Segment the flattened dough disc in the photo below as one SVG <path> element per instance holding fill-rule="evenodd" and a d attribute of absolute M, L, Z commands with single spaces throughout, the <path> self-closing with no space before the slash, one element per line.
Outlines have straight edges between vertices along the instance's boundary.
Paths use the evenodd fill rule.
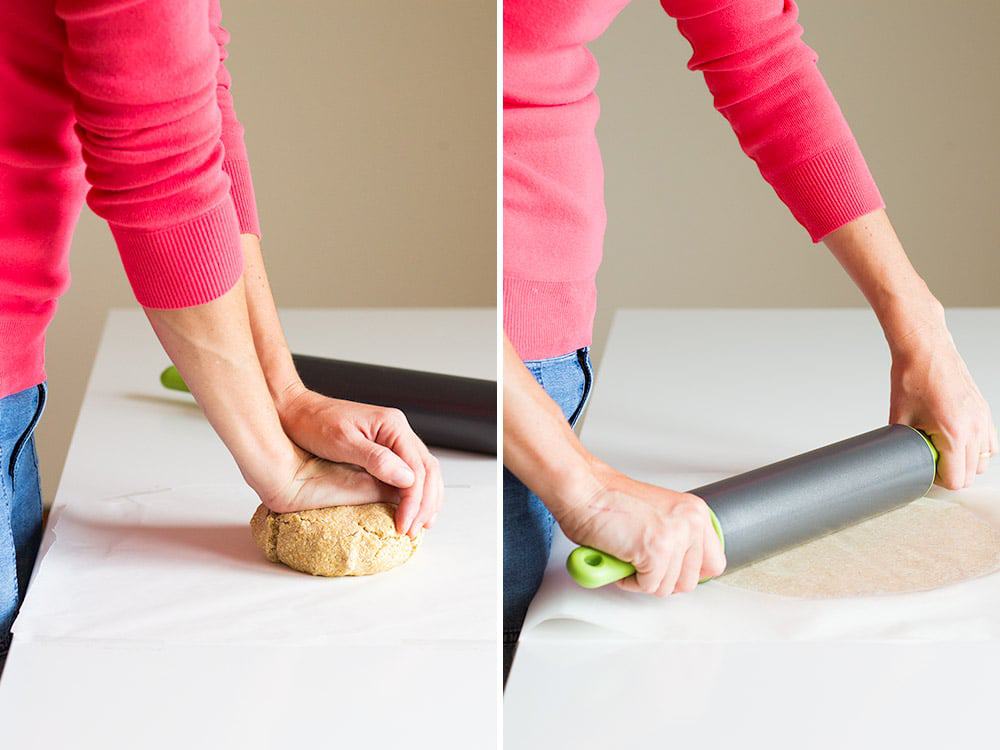
<path fill-rule="evenodd" d="M 912 592 L 933 589 L 977 577 L 1000 569 L 1000 530 L 962 506 L 945 501 L 923 498 L 900 508 L 724 575 L 718 582 L 731 586 L 768 593 L 801 598 L 829 598 Z"/>

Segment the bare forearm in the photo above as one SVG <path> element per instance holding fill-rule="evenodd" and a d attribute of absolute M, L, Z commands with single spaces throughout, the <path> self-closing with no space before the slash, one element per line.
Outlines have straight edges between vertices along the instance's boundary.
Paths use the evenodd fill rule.
<path fill-rule="evenodd" d="M 235 458 L 247 482 L 260 493 L 267 493 L 274 476 L 282 475 L 278 469 L 296 461 L 293 446 L 283 432 L 255 349 L 250 327 L 244 284 L 242 279 L 226 294 L 207 304 L 176 310 L 146 309 L 146 313 L 163 347 L 177 367 L 210 423 Z"/>
<path fill-rule="evenodd" d="M 891 350 L 895 351 L 919 342 L 921 332 L 925 333 L 943 326 L 943 309 L 911 264 L 884 210 L 879 210 L 854 220 L 826 237 L 823 241 L 869 302 L 884 331 Z"/>
<path fill-rule="evenodd" d="M 259 238 L 254 235 L 242 235 L 241 240 L 244 256 L 244 277 L 246 288 L 246 304 L 253 341 L 268 388 L 275 403 L 280 404 L 287 398 L 295 394 L 301 386 L 279 318 L 264 264 Z"/>
<path fill-rule="evenodd" d="M 592 471 L 596 461 L 581 444 L 559 408 L 539 385 L 525 367 L 509 340 L 505 336 L 503 393 L 504 423 L 504 465 L 541 498 L 557 518 L 577 499 L 593 489 Z"/>

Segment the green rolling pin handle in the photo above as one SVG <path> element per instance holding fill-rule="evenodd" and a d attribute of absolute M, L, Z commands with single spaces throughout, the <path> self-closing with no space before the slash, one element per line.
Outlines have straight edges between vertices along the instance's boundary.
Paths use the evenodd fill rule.
<path fill-rule="evenodd" d="M 580 586 L 590 589 L 600 587 L 628 577 L 635 573 L 635 569 L 631 564 L 606 553 L 587 547 L 577 547 L 567 558 L 566 567 L 570 575 Z M 709 508 L 712 525 L 724 549 L 725 541 L 719 521 L 714 512 Z"/>
<path fill-rule="evenodd" d="M 930 437 L 922 431 L 911 427 L 916 432 L 923 438 L 931 452 L 934 463 L 936 468 L 939 459 L 939 454 Z"/>
<path fill-rule="evenodd" d="M 161 384 L 168 389 L 178 391 L 189 392 L 189 389 L 175 366 L 169 366 L 161 373 L 160 378 Z"/>

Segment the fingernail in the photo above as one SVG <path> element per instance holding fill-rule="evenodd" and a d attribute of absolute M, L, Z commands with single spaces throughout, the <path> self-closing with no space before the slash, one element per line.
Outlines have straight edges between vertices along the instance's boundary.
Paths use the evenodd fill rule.
<path fill-rule="evenodd" d="M 393 484 L 403 487 L 412 485 L 415 480 L 415 474 L 407 467 L 399 467 L 393 471 L 390 479 Z"/>
<path fill-rule="evenodd" d="M 402 532 L 409 536 L 413 537 L 413 530 L 412 526 L 413 524 L 414 518 L 407 518 L 403 526 L 404 531 Z"/>

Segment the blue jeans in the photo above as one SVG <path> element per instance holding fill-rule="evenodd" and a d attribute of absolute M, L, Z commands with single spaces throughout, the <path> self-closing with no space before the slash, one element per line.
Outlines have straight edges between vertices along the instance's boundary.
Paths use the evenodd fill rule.
<path fill-rule="evenodd" d="M 6 653 L 10 640 L 10 628 L 24 595 L 40 543 L 42 520 L 42 503 L 33 433 L 45 405 L 47 388 L 44 383 L 0 399 L 0 657 Z"/>
<path fill-rule="evenodd" d="M 505 468 L 503 478 L 503 630 L 505 644 L 516 643 L 528 607 L 540 584 L 549 557 L 555 520 L 539 498 Z M 585 406 L 592 387 L 593 375 L 588 349 L 584 348 L 555 358 L 524 362 L 527 368 L 552 399 L 559 405 L 570 424 L 575 425 Z"/>

